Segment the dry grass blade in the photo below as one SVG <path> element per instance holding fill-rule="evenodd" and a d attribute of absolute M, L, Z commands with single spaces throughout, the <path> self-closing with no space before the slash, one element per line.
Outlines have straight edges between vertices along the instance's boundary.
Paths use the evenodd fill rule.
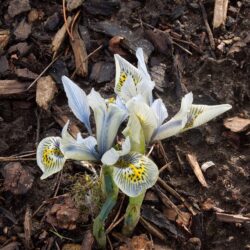
<path fill-rule="evenodd" d="M 246 217 L 241 215 L 242 214 L 228 214 L 224 213 L 216 212 L 216 216 L 217 220 L 224 222 L 233 223 L 241 223 L 248 222 L 250 221 L 250 217 Z"/>
<path fill-rule="evenodd" d="M 29 206 L 27 206 L 24 218 L 24 231 L 25 241 L 25 245 L 26 249 L 32 249 L 33 247 L 32 240 L 31 242 L 32 225 L 32 214 L 31 210 Z"/>
<path fill-rule="evenodd" d="M 198 162 L 196 158 L 193 154 L 187 154 L 186 157 L 194 173 L 201 184 L 202 186 L 208 188 L 208 185 L 203 174 Z"/>

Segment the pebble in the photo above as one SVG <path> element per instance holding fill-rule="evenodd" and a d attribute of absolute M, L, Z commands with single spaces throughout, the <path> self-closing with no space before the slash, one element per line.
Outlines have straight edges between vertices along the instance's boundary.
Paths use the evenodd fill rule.
<path fill-rule="evenodd" d="M 15 30 L 14 33 L 14 34 L 16 38 L 16 40 L 20 40 L 22 41 L 27 39 L 31 33 L 31 25 L 29 24 L 23 19 L 18 25 Z"/>
<path fill-rule="evenodd" d="M 20 13 L 26 12 L 30 10 L 31 10 L 31 6 L 30 5 L 29 0 L 13 0 L 11 1 L 10 2 L 10 3 L 8 7 L 8 12 L 9 16 L 13 18 L 14 17 L 17 15 L 22 14 Z"/>

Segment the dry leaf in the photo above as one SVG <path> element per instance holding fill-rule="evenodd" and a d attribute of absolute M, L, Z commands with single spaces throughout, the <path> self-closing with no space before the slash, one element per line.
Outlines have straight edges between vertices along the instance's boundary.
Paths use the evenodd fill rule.
<path fill-rule="evenodd" d="M 53 55 L 54 58 L 58 52 L 58 51 L 66 36 L 67 31 L 66 27 L 67 27 L 65 22 L 64 24 L 61 28 L 61 29 L 58 30 L 52 42 L 52 44 L 51 49 L 54 54 Z M 69 27 L 72 21 L 72 17 L 71 19 L 70 15 L 67 19 L 67 23 L 68 27 Z"/>
<path fill-rule="evenodd" d="M 214 9 L 213 24 L 213 28 L 217 28 L 221 26 L 222 25 L 224 25 L 227 17 L 228 1 L 229 0 L 216 0 L 215 2 Z"/>
<path fill-rule="evenodd" d="M 52 78 L 51 76 L 44 76 L 46 77 L 42 77 L 38 80 L 36 90 L 36 101 L 38 105 L 42 108 L 47 111 L 54 97 L 58 90 L 57 89 L 56 84 Z"/>
<path fill-rule="evenodd" d="M 202 185 L 204 187 L 208 188 L 208 185 L 202 172 L 198 162 L 196 158 L 193 154 L 187 154 L 186 157 L 194 173 L 199 181 Z"/>
<path fill-rule="evenodd" d="M 224 122 L 224 126 L 229 129 L 233 132 L 237 132 L 236 133 L 245 131 L 249 129 L 250 125 L 250 119 L 237 117 L 233 117 L 226 119 Z"/>
<path fill-rule="evenodd" d="M 74 27 L 72 34 L 73 40 L 70 40 L 71 45 L 74 53 L 75 60 L 76 74 L 80 76 L 85 77 L 88 73 L 88 64 L 87 53 L 86 48 L 84 42 L 81 38 L 78 31 L 78 25 L 77 23 Z"/>
<path fill-rule="evenodd" d="M 0 80 L 0 95 L 4 95 L 19 94 L 25 92 L 29 84 L 20 82 L 16 80 Z"/>
<path fill-rule="evenodd" d="M 66 6 L 68 11 L 71 11 L 77 8 L 82 5 L 83 1 L 84 0 L 67 0 L 67 6 Z"/>

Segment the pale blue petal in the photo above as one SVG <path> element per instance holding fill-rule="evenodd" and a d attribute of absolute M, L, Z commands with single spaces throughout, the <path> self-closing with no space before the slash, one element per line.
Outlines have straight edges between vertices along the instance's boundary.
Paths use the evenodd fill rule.
<path fill-rule="evenodd" d="M 72 111 L 79 120 L 84 123 L 89 133 L 92 134 L 89 120 L 90 112 L 89 106 L 85 92 L 66 76 L 62 76 L 62 81 L 68 100 L 69 107 L 70 107 Z"/>
<path fill-rule="evenodd" d="M 111 149 L 105 152 L 101 159 L 101 162 L 105 165 L 106 165 L 110 166 L 115 164 L 118 160 L 120 156 L 118 151 L 113 148 L 111 148 Z"/>
<path fill-rule="evenodd" d="M 136 144 L 140 144 L 140 137 L 142 128 L 141 124 L 139 120 L 135 114 L 130 114 L 128 122 L 126 127 L 122 132 L 124 136 L 129 136 Z"/>
<path fill-rule="evenodd" d="M 60 145 L 60 149 L 63 153 L 66 159 L 69 159 L 83 161 L 96 161 L 100 159 L 99 155 L 96 150 L 96 147 L 97 143 L 94 137 L 90 136 L 84 139 L 79 137 L 76 141 L 68 132 L 68 130 L 69 122 L 67 122 L 62 131 L 62 139 Z"/>
<path fill-rule="evenodd" d="M 129 74 L 128 76 L 124 83 L 122 87 L 121 86 L 120 96 L 125 103 L 132 98 L 137 95 L 137 90 L 132 78 Z"/>
<path fill-rule="evenodd" d="M 59 147 L 61 142 L 61 138 L 59 137 L 47 137 L 42 140 L 39 144 L 37 150 L 36 156 L 37 160 L 37 163 L 40 169 L 42 170 L 43 174 L 40 179 L 44 179 L 62 170 L 63 167 L 66 160 L 64 156 Z"/>
<path fill-rule="evenodd" d="M 132 152 L 120 158 L 114 166 L 113 174 L 113 178 L 116 185 L 120 188 L 122 192 L 131 197 L 135 197 L 139 195 L 144 192 L 155 184 L 158 178 L 159 173 L 158 168 L 154 162 L 147 157 L 139 153 L 135 152 Z"/>
<path fill-rule="evenodd" d="M 168 117 L 168 113 L 166 108 L 162 100 L 163 99 L 157 99 L 152 103 L 151 107 L 154 111 L 157 116 L 157 126 L 159 127 L 164 121 Z"/>

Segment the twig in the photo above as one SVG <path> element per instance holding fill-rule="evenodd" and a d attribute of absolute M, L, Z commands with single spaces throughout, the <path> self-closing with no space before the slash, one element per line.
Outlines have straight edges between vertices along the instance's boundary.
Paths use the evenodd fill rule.
<path fill-rule="evenodd" d="M 172 41 L 172 43 L 181 49 L 185 52 L 190 55 L 193 55 L 192 52 L 191 52 L 179 44 L 174 41 Z"/>
<path fill-rule="evenodd" d="M 113 224 L 112 228 L 108 228 L 110 229 L 106 230 L 106 234 L 111 233 L 109 232 L 113 230 L 113 228 L 115 228 L 125 217 L 125 215 L 124 215 Z"/>
<path fill-rule="evenodd" d="M 68 34 L 72 41 L 74 40 L 72 34 L 73 33 L 70 33 L 69 27 L 67 21 L 66 8 L 65 4 L 65 0 L 62 1 L 63 9 L 63 16 L 66 29 Z"/>
<path fill-rule="evenodd" d="M 150 149 L 147 155 L 145 156 L 149 157 L 151 154 L 155 146 L 155 144 L 153 144 Z"/>
<path fill-rule="evenodd" d="M 167 163 L 162 167 L 159 169 L 159 174 L 160 174 L 165 170 L 169 168 L 171 166 L 172 162 L 169 162 Z"/>
<path fill-rule="evenodd" d="M 111 241 L 108 235 L 107 234 L 107 238 L 110 248 L 110 250 L 113 250 L 112 242 Z"/>
<path fill-rule="evenodd" d="M 56 196 L 57 196 L 61 182 L 62 178 L 62 175 L 63 171 L 60 171 L 58 175 L 58 178 L 57 179 L 55 192 L 53 196 L 54 199 Z"/>
<path fill-rule="evenodd" d="M 197 214 L 194 210 L 191 204 L 186 201 L 185 198 L 184 198 L 176 191 L 170 186 L 159 177 L 158 178 L 157 182 L 159 183 L 162 188 L 163 188 L 177 199 L 181 201 L 192 214 L 192 215 L 196 215 Z"/>
<path fill-rule="evenodd" d="M 58 55 L 57 57 L 52 60 L 48 65 L 37 77 L 28 87 L 26 90 L 26 91 L 30 89 L 41 77 L 55 62 L 59 57 Z"/>
<path fill-rule="evenodd" d="M 35 158 L 29 158 L 15 157 L 0 157 L 0 162 L 3 161 L 1 162 L 5 162 L 20 161 L 34 161 L 37 159 Z"/>
<path fill-rule="evenodd" d="M 228 214 L 224 213 L 216 212 L 216 217 L 218 221 L 228 222 L 229 223 L 241 223 L 248 222 L 250 221 L 250 217 L 246 217 L 241 215 L 242 214 Z"/>
<path fill-rule="evenodd" d="M 86 57 L 83 61 L 84 63 L 87 59 L 88 61 L 88 57 L 89 58 L 103 47 L 103 45 L 101 45 L 97 48 Z M 77 68 L 76 68 L 71 76 L 71 78 L 75 78 L 74 77 L 79 67 Z"/>
<path fill-rule="evenodd" d="M 200 0 L 199 3 L 201 9 L 202 15 L 204 21 L 208 36 L 211 48 L 214 50 L 215 48 L 215 44 L 213 34 L 208 22 L 207 14 L 204 6 L 202 2 L 202 0 Z"/>

